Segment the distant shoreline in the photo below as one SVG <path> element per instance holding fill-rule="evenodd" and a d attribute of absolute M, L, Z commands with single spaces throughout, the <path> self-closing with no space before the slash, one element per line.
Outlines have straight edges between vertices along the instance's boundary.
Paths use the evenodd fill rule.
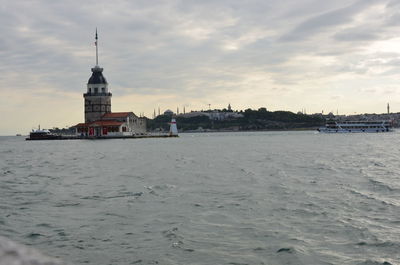
<path fill-rule="evenodd" d="M 251 130 L 213 130 L 195 131 L 197 130 L 189 131 L 181 131 L 178 133 L 206 133 L 231 132 L 261 132 L 280 131 L 317 131 L 318 126 L 314 128 L 300 128 L 282 129 L 269 129 Z"/>

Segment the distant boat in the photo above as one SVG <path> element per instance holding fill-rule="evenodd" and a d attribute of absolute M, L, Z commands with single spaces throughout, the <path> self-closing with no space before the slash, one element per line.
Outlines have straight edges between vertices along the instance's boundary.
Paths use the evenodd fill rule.
<path fill-rule="evenodd" d="M 327 120 L 325 127 L 321 127 L 316 130 L 322 133 L 363 133 L 361 132 L 370 133 L 388 132 L 392 131 L 392 121 L 385 120 L 379 121 L 343 121 Z"/>
<path fill-rule="evenodd" d="M 42 129 L 41 131 L 40 126 L 38 130 L 32 130 L 32 132 L 30 132 L 29 138 L 26 138 L 26 140 L 55 140 L 63 138 L 59 135 L 53 134 L 48 130 L 46 129 Z"/>
<path fill-rule="evenodd" d="M 16 136 L 23 136 L 20 134 L 16 134 Z"/>

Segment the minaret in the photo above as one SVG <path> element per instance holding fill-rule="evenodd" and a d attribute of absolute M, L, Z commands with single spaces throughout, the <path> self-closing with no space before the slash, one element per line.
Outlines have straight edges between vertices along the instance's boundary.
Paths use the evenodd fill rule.
<path fill-rule="evenodd" d="M 390 107 L 388 102 L 387 105 L 387 114 L 390 114 Z"/>
<path fill-rule="evenodd" d="M 95 67 L 91 69 L 92 74 L 88 81 L 87 86 L 87 92 L 83 94 L 85 102 L 85 123 L 93 122 L 100 119 L 106 113 L 111 113 L 111 100 L 112 94 L 108 90 L 108 84 L 105 78 L 102 73 L 104 68 L 100 68 L 98 64 L 98 42 L 97 27 L 96 30 L 95 39 L 96 53 L 96 63 Z"/>

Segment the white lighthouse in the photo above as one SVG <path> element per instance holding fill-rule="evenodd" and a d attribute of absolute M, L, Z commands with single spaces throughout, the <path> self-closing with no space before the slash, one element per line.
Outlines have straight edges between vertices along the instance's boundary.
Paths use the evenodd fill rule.
<path fill-rule="evenodd" d="M 172 118 L 170 125 L 170 129 L 169 134 L 171 136 L 178 136 L 178 131 L 175 118 Z"/>

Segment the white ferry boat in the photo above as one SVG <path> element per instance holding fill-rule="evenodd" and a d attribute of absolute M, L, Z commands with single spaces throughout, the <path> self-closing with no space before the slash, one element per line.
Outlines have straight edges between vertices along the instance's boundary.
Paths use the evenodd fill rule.
<path fill-rule="evenodd" d="M 388 132 L 392 131 L 392 121 L 387 120 L 381 121 L 343 121 L 327 120 L 325 127 L 318 128 L 317 130 L 322 133 L 357 133 L 364 132 L 369 133 Z"/>
<path fill-rule="evenodd" d="M 45 129 L 40 129 L 40 125 L 39 128 L 39 129 L 31 131 L 29 137 L 25 139 L 28 140 L 56 140 L 61 139 L 61 137 L 60 135 L 52 134 L 49 130 Z"/>

